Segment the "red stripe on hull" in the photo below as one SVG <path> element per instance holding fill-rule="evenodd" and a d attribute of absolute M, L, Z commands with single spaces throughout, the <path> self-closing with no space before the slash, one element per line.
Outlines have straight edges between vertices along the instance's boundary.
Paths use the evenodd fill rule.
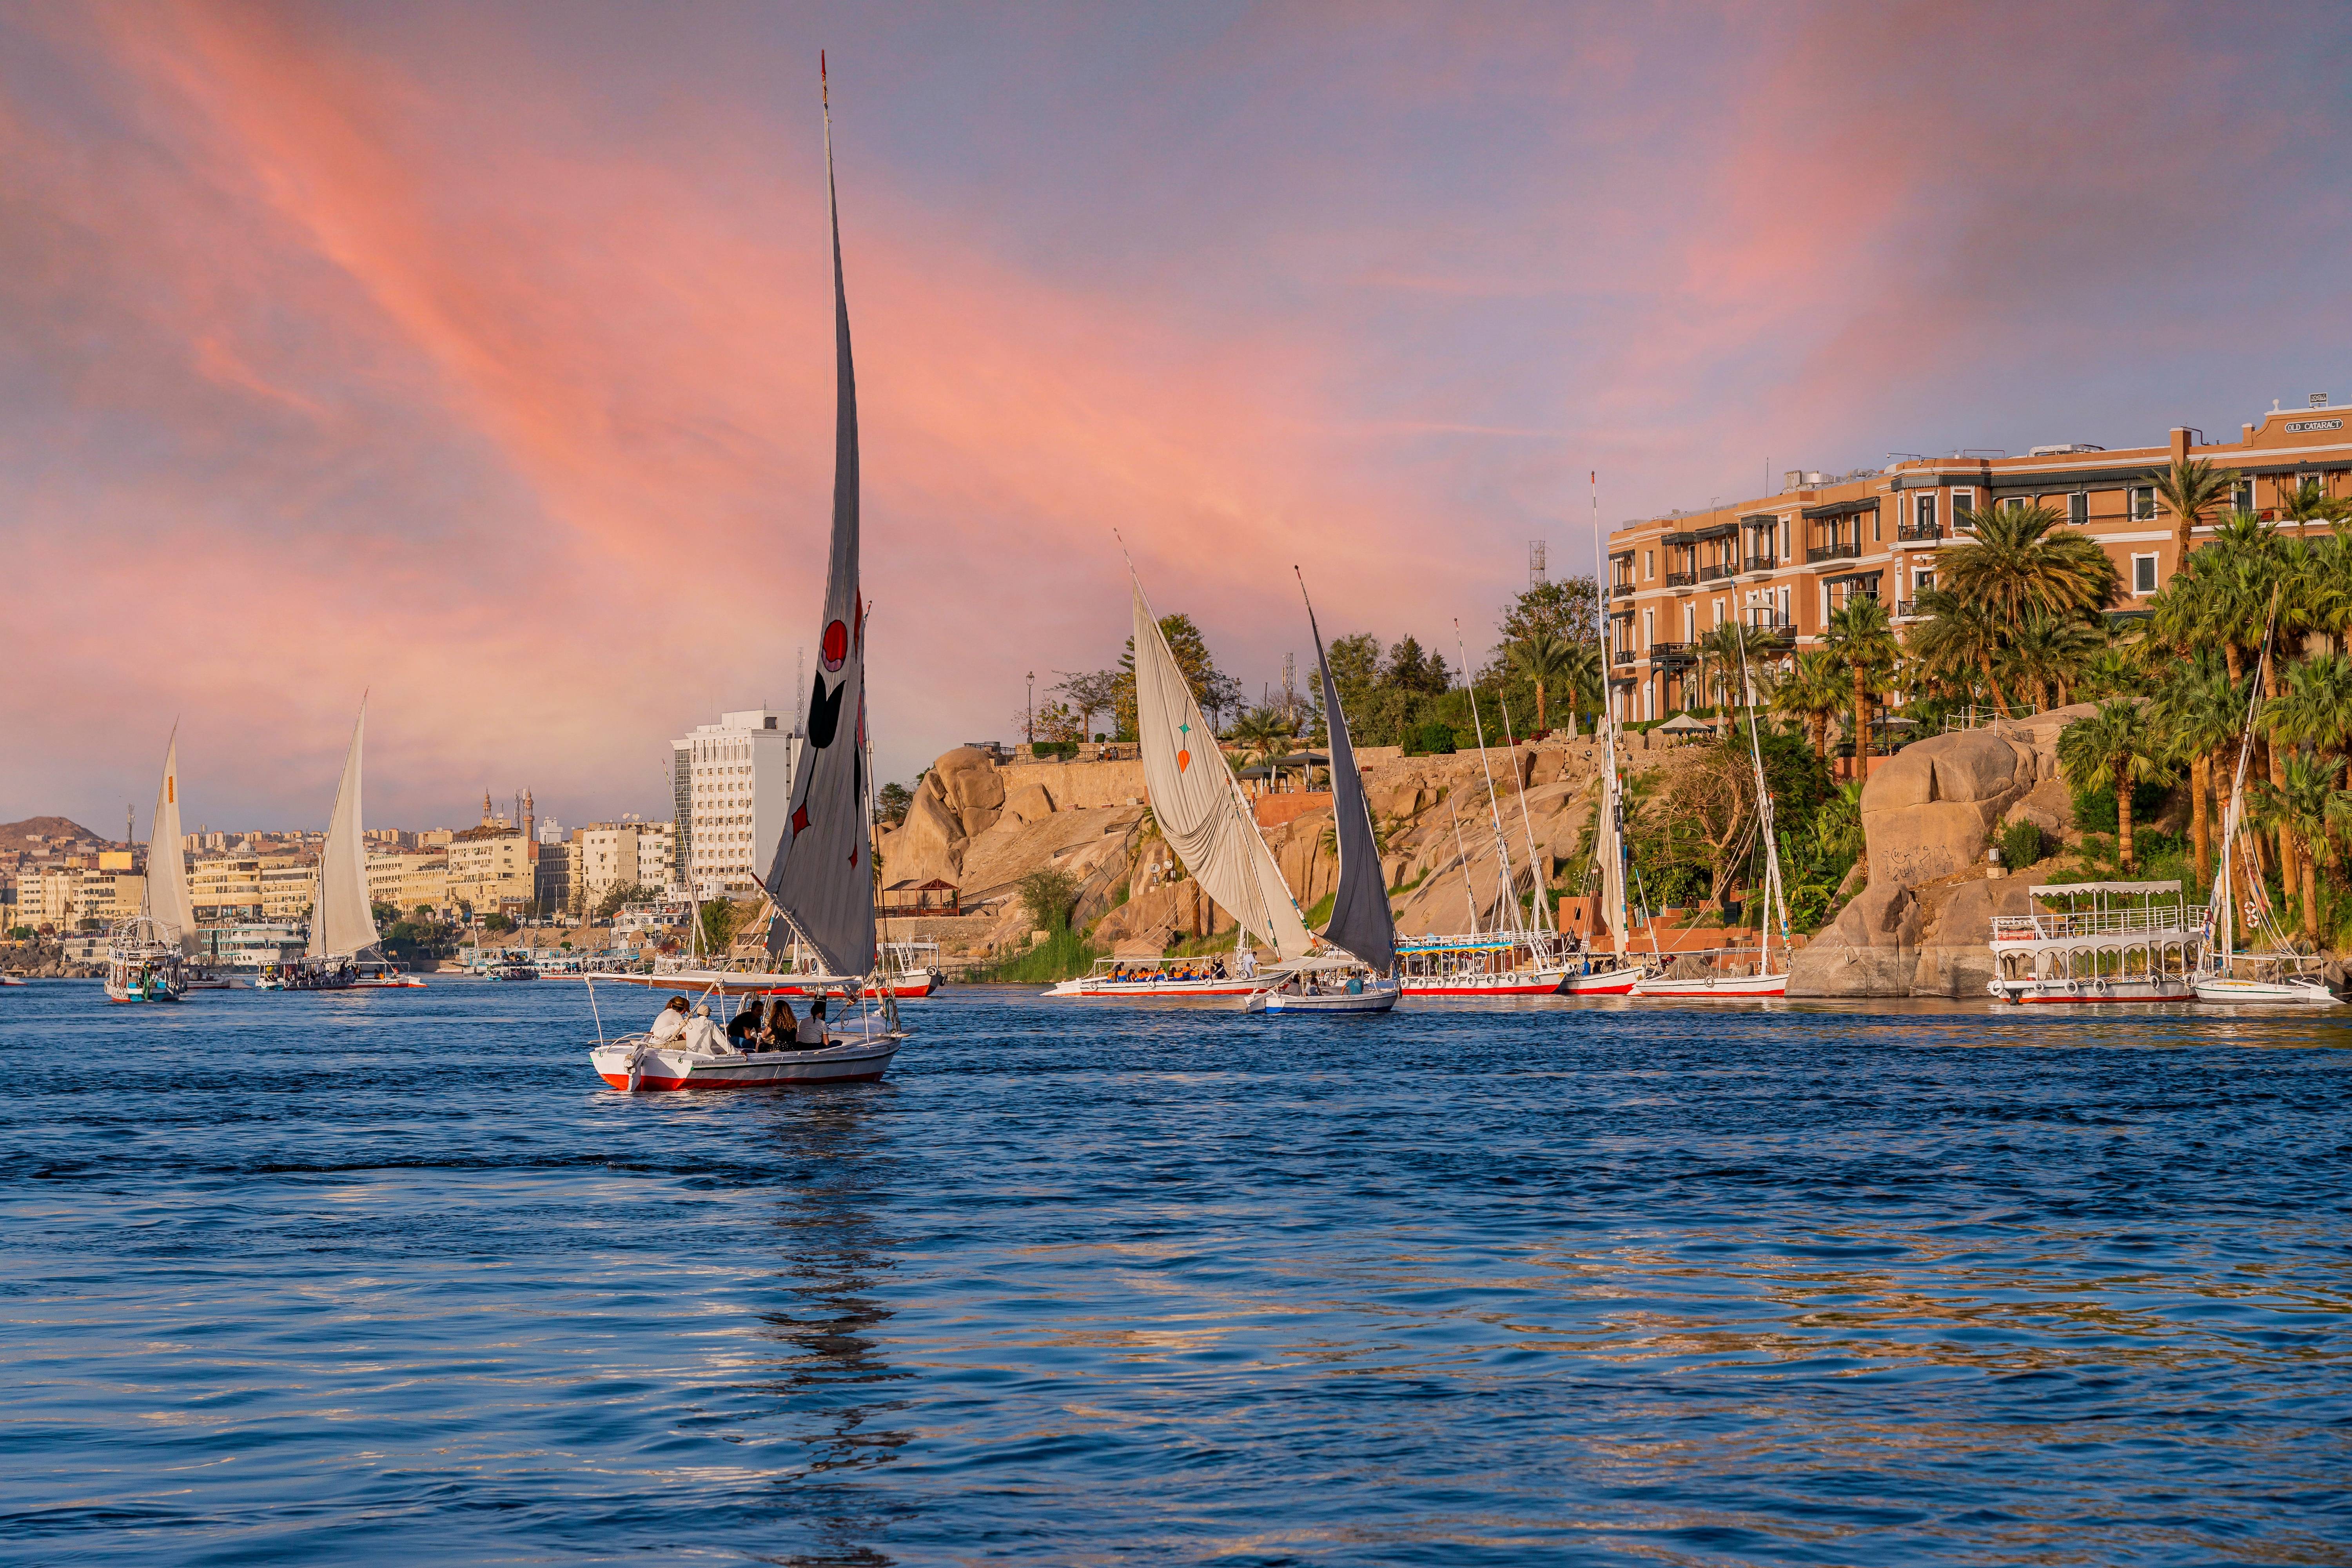
<path fill-rule="evenodd" d="M 1541 984 L 1503 987 L 1457 987 L 1406 985 L 1402 994 L 1409 996 L 1542 996 L 1559 994 L 1559 986 L 1556 983 L 1547 985 Z"/>
<path fill-rule="evenodd" d="M 821 1079 L 685 1079 L 644 1076 L 639 1079 L 639 1091 L 686 1091 L 779 1088 L 820 1087 L 841 1083 L 880 1081 L 887 1068 L 867 1074 L 833 1076 Z M 628 1075 L 599 1074 L 610 1088 L 628 1091 Z"/>

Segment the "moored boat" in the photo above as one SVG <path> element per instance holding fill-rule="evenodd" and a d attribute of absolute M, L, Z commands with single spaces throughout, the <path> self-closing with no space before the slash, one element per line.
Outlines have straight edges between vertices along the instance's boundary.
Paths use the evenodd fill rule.
<path fill-rule="evenodd" d="M 2030 913 L 1993 916 L 1990 946 L 1997 970 L 1988 988 L 1995 997 L 2015 1004 L 2167 1003 L 2191 1000 L 2201 936 L 2181 900 L 2181 883 L 2176 880 L 2042 885 L 2029 888 Z"/>
<path fill-rule="evenodd" d="M 121 1003 L 181 1001 L 184 991 L 182 952 L 175 933 L 154 920 L 144 915 L 119 923 L 110 933 L 104 990 L 110 1002 Z"/>
<path fill-rule="evenodd" d="M 1402 994 L 1413 996 L 1478 997 L 1532 997 L 1559 994 L 1570 970 L 1538 932 L 1505 931 L 1496 932 L 1400 939 L 1396 943 Z"/>

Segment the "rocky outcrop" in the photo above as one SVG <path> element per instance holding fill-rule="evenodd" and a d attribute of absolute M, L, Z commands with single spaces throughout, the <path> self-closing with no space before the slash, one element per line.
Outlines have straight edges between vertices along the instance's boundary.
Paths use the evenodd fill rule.
<path fill-rule="evenodd" d="M 1945 878 L 1983 862 L 1987 838 L 2009 808 L 2040 782 L 2039 757 L 2032 745 L 1984 730 L 1940 735 L 1908 746 L 1879 766 L 1864 788 L 1860 805 L 1872 882 L 1908 887 Z"/>

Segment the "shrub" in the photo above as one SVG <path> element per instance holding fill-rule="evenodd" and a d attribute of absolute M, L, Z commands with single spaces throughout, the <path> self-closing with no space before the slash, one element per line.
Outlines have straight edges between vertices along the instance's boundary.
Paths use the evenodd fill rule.
<path fill-rule="evenodd" d="M 2011 870 L 2022 870 L 2039 862 L 2046 852 L 2042 830 L 2032 822 L 2023 820 L 2008 825 L 1998 836 L 2004 867 Z"/>
<path fill-rule="evenodd" d="M 1077 892 L 1077 883 L 1066 873 L 1047 866 L 1026 875 L 1018 884 L 1020 894 L 1037 926 L 1052 932 L 1066 931 Z"/>
<path fill-rule="evenodd" d="M 502 913 L 494 912 L 486 916 L 483 922 L 484 929 L 494 933 L 505 933 L 518 929 L 515 921 Z"/>
<path fill-rule="evenodd" d="M 1429 721 L 1408 731 L 1405 749 L 1409 754 L 1454 754 L 1457 749 L 1453 727 L 1441 721 Z"/>

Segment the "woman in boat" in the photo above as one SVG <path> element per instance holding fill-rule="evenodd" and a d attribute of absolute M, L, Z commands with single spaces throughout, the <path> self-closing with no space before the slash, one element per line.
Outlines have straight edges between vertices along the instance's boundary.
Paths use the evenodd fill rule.
<path fill-rule="evenodd" d="M 769 1007 L 767 1026 L 760 1037 L 759 1048 L 771 1050 L 793 1048 L 796 1042 L 796 1020 L 789 999 L 779 997 Z"/>
<path fill-rule="evenodd" d="M 739 1050 L 746 1048 L 747 1040 L 755 1041 L 762 1032 L 765 1021 L 763 1004 L 753 998 L 727 1025 L 725 1032 L 730 1045 Z"/>
<path fill-rule="evenodd" d="M 825 998 L 820 995 L 813 1001 L 809 1014 L 798 1023 L 794 1037 L 796 1045 L 804 1047 L 824 1046 L 827 1043 L 825 1021 Z"/>
<path fill-rule="evenodd" d="M 657 1045 L 669 1043 L 676 1040 L 683 1034 L 688 1020 L 688 1005 L 685 997 L 673 995 L 668 1001 L 650 1029 L 648 1037 L 651 1042 Z"/>

